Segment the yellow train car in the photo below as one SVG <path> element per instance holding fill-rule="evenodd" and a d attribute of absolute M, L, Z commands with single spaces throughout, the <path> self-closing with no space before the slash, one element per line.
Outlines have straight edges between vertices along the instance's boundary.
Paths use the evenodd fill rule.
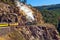
<path fill-rule="evenodd" d="M 18 26 L 18 23 L 0 23 L 0 27 L 4 27 L 13 26 Z"/>
<path fill-rule="evenodd" d="M 8 23 L 0 23 L 0 27 L 8 27 Z"/>
<path fill-rule="evenodd" d="M 18 23 L 9 23 L 9 26 L 18 26 Z"/>

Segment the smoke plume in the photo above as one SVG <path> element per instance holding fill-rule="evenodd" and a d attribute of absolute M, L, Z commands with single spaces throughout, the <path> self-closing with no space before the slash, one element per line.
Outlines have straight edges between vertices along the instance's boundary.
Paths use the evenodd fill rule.
<path fill-rule="evenodd" d="M 33 15 L 33 11 L 26 5 L 25 5 L 22 3 L 18 1 L 15 1 L 17 7 L 19 7 L 19 9 L 23 11 L 25 14 L 27 19 L 31 21 L 35 20 L 34 19 Z"/>

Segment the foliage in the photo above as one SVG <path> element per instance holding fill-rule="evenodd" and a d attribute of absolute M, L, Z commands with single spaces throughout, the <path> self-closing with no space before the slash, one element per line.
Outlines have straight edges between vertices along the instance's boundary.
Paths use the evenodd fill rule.
<path fill-rule="evenodd" d="M 59 9 L 60 6 L 58 5 L 59 6 L 53 5 L 53 8 L 52 6 L 48 6 L 40 7 L 42 6 L 38 7 L 40 6 L 34 7 L 37 8 L 40 12 L 41 10 L 41 12 L 46 23 L 50 23 L 55 25 L 56 27 L 58 23 L 58 19 L 60 15 L 60 7 Z"/>
<path fill-rule="evenodd" d="M 58 21 L 57 17 L 58 19 L 58 13 L 56 11 L 52 10 L 47 10 L 45 9 L 41 11 L 42 14 L 44 18 L 45 22 L 55 24 L 53 25 L 57 25 L 57 19 Z"/>

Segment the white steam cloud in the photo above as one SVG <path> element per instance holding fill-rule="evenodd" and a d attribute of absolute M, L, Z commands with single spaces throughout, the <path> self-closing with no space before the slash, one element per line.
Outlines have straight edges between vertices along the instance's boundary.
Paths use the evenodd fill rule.
<path fill-rule="evenodd" d="M 25 14 L 27 19 L 30 20 L 34 20 L 33 13 L 31 9 L 27 6 L 22 3 L 18 2 L 20 1 L 15 1 L 18 8 L 19 7 L 21 11 L 22 9 Z"/>

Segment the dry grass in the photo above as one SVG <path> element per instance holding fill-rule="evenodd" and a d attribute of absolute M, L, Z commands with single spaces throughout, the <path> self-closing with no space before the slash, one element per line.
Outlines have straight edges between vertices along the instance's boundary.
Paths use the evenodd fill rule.
<path fill-rule="evenodd" d="M 7 35 L 3 36 L 0 36 L 0 40 L 10 40 L 9 36 Z"/>

